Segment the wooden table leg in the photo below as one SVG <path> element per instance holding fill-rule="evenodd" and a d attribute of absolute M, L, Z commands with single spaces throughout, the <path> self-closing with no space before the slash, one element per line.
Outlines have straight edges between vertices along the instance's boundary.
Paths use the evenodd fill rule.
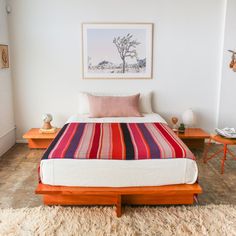
<path fill-rule="evenodd" d="M 203 156 L 203 162 L 206 163 L 207 161 L 207 157 L 208 153 L 211 143 L 211 138 L 209 138 L 209 140 L 205 147 L 204 153 Z"/>
<path fill-rule="evenodd" d="M 236 160 L 236 156 L 231 152 L 229 148 L 227 148 L 227 153 L 230 154 L 233 159 Z"/>
<path fill-rule="evenodd" d="M 121 200 L 121 196 L 119 194 L 117 197 L 116 209 L 116 213 L 117 217 L 121 217 L 122 213 L 122 205 L 120 204 L 122 204 Z"/>
<path fill-rule="evenodd" d="M 224 174 L 224 164 L 226 159 L 227 151 L 227 144 L 224 144 L 224 154 L 222 159 L 221 170 L 221 174 Z"/>

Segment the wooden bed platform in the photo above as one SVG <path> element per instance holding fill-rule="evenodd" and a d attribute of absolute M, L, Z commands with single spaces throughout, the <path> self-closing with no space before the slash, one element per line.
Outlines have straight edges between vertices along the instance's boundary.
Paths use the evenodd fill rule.
<path fill-rule="evenodd" d="M 197 183 L 189 185 L 185 184 L 177 185 L 162 186 L 144 187 L 76 187 L 56 186 L 46 185 L 39 183 L 35 192 L 35 193 L 43 195 L 44 204 L 47 205 L 116 205 L 116 213 L 119 218 L 122 213 L 122 205 L 148 205 L 189 204 L 193 204 L 196 196 L 202 192 L 201 186 Z"/>

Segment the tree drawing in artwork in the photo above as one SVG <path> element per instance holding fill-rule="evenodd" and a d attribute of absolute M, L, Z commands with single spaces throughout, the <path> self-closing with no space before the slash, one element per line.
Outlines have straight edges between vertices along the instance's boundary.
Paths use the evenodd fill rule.
<path fill-rule="evenodd" d="M 118 51 L 120 57 L 122 61 L 122 73 L 125 73 L 126 65 L 126 60 L 128 57 L 132 58 L 136 57 L 137 59 L 137 53 L 136 46 L 140 44 L 141 43 L 134 39 L 132 34 L 127 34 L 126 36 L 120 37 L 116 37 L 113 39 L 113 43 L 114 43 Z"/>

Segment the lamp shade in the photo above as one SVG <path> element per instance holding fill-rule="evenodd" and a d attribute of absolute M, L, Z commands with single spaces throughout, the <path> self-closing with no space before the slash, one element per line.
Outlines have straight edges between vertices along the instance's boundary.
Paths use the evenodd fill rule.
<path fill-rule="evenodd" d="M 52 115 L 50 114 L 43 114 L 42 119 L 44 122 L 51 122 L 53 119 Z"/>
<path fill-rule="evenodd" d="M 195 116 L 193 111 L 191 110 L 193 109 L 187 109 L 182 115 L 182 119 L 184 124 L 189 127 L 193 126 L 195 123 Z"/>

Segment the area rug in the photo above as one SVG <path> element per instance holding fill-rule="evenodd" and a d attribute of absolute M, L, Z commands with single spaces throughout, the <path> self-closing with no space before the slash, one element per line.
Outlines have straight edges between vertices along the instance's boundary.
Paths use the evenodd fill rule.
<path fill-rule="evenodd" d="M 121 218 L 117 218 L 114 213 L 114 208 L 110 207 L 48 207 L 44 206 L 33 208 L 11 209 L 0 209 L 0 236 L 11 235 L 22 235 L 26 236 L 37 235 L 44 235 L 48 236 L 53 235 L 65 236 L 72 235 L 136 235 L 162 235 L 166 236 L 171 235 L 202 235 L 221 235 L 236 235 L 236 206 L 228 205 L 208 205 L 204 206 L 198 206 L 158 207 L 126 207 L 124 213 Z"/>

